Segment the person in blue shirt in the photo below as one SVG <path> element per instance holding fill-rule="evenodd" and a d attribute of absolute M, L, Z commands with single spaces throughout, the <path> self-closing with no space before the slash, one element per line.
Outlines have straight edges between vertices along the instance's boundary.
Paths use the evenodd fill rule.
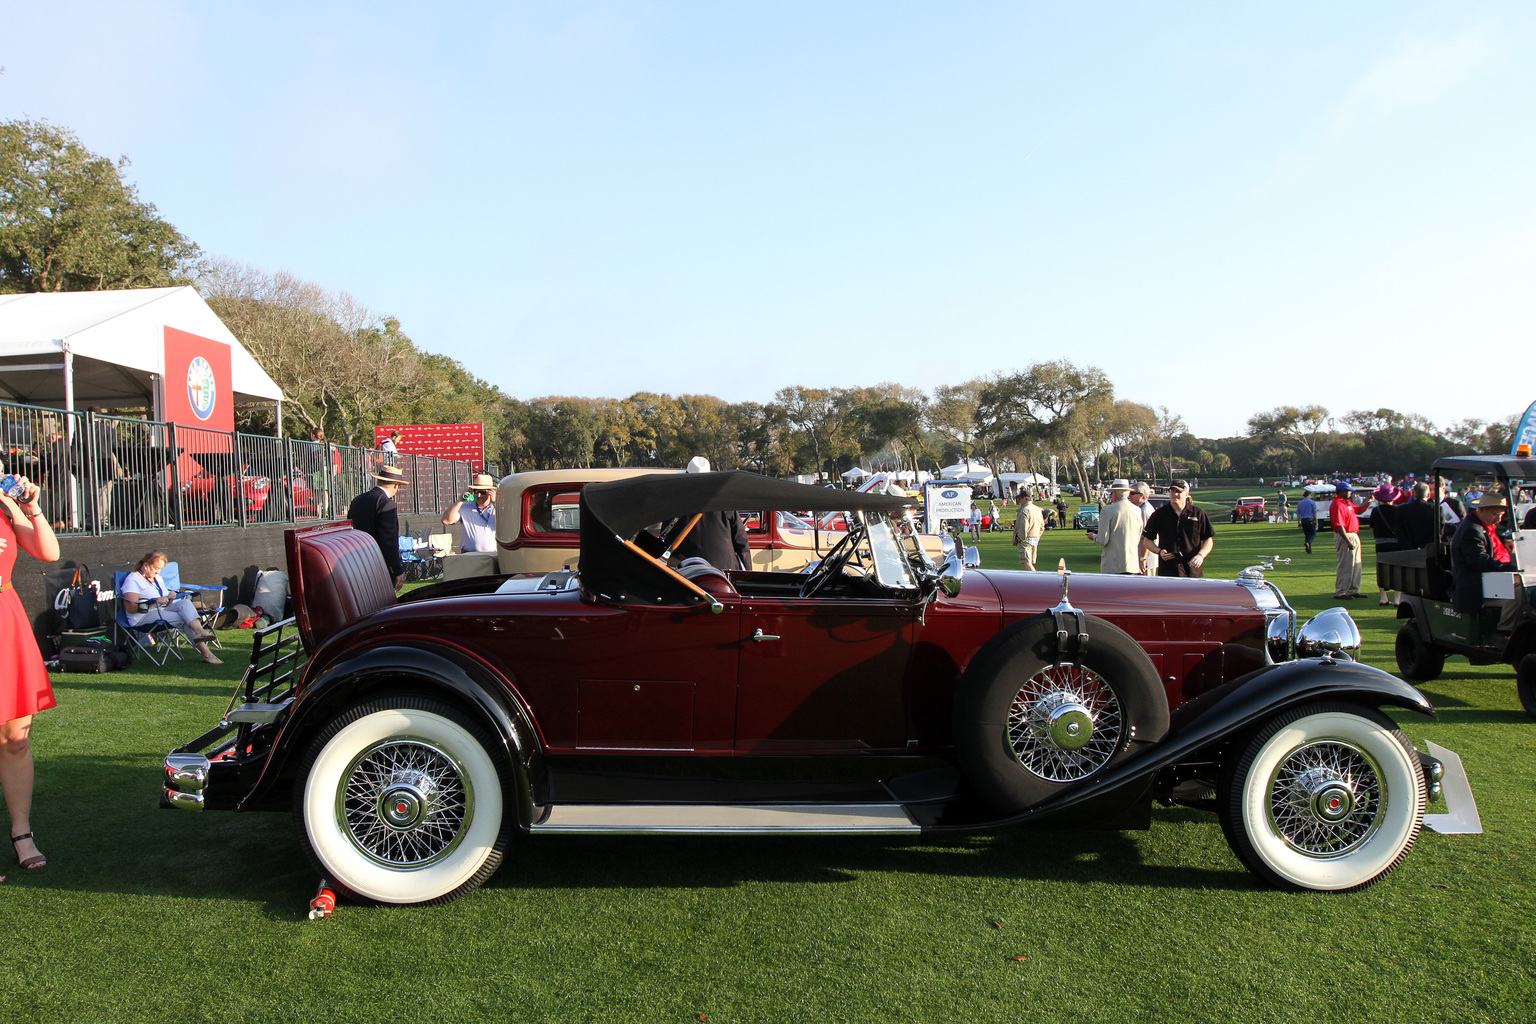
<path fill-rule="evenodd" d="M 1317 505 L 1309 494 L 1304 494 L 1302 498 L 1297 505 L 1297 517 L 1303 531 L 1306 554 L 1312 553 L 1312 546 L 1317 530 Z"/>

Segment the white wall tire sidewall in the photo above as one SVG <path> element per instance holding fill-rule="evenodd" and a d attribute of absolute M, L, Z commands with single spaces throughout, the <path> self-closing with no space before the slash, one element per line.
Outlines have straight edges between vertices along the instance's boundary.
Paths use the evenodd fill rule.
<path fill-rule="evenodd" d="M 359 895 L 382 903 L 403 904 L 422 902 L 446 895 L 470 880 L 493 852 L 501 827 L 504 810 L 500 780 L 493 760 L 471 733 L 450 719 L 428 711 L 405 708 L 374 712 L 346 725 L 333 736 L 315 758 L 306 779 L 302 802 L 304 825 L 312 850 L 329 876 Z M 412 736 L 440 747 L 460 764 L 474 794 L 474 810 L 465 835 L 447 858 L 420 869 L 400 870 L 377 864 L 358 851 L 337 818 L 334 804 L 343 773 L 361 751 L 383 740 Z"/>
<path fill-rule="evenodd" d="M 1362 716 L 1342 711 L 1329 711 L 1307 716 L 1282 727 L 1262 745 L 1242 783 L 1242 828 L 1255 855 L 1275 874 L 1298 888 L 1327 891 L 1352 888 L 1367 883 L 1393 867 L 1416 838 L 1422 816 L 1424 794 L 1421 767 L 1391 732 Z M 1384 819 L 1365 845 L 1339 858 L 1325 859 L 1309 856 L 1292 848 L 1272 827 L 1268 814 L 1269 780 L 1285 757 L 1304 744 L 1332 738 L 1361 748 L 1375 762 L 1383 789 Z"/>

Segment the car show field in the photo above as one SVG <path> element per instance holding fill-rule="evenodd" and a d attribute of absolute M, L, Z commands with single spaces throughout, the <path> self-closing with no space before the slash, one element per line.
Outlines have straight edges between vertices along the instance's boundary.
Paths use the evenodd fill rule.
<path fill-rule="evenodd" d="M 304 915 L 315 886 L 287 814 L 167 814 L 149 796 L 163 753 L 219 716 L 236 684 L 249 634 L 225 631 L 226 666 L 55 677 L 60 707 L 37 718 L 38 830 L 51 861 L 43 873 L 1 869 L 0 915 L 29 924 L 0 954 L 18 1016 L 40 1020 L 352 1019 L 383 1020 L 920 1020 L 1526 1020 L 1536 1016 L 1536 791 L 1536 727 L 1518 706 L 1507 666 L 1473 667 L 1453 656 L 1441 677 L 1423 686 L 1440 718 L 1392 713 L 1413 743 L 1436 742 L 1457 752 L 1465 763 L 1486 831 L 1482 836 L 1423 833 L 1404 864 L 1371 890 L 1343 895 L 1273 892 L 1242 868 L 1208 814 L 1155 807 L 1150 831 L 1021 831 L 957 838 L 630 836 L 548 837 L 512 845 L 502 869 L 471 896 L 441 907 L 341 906 L 332 918 L 311 922 Z M 1219 522 L 1207 576 L 1229 577 L 1268 554 L 1293 558 L 1270 574 L 1304 619 L 1331 606 L 1332 556 L 1303 554 L 1296 525 Z M 1393 672 L 1394 610 L 1353 602 L 1368 664 Z M 1039 565 L 1093 572 L 1099 551 L 1080 531 L 1054 530 L 1042 539 Z M 984 569 L 1011 569 L 1017 560 L 1006 533 L 985 533 L 979 545 Z M 431 1006 L 390 999 L 392 984 L 406 978 Z"/>

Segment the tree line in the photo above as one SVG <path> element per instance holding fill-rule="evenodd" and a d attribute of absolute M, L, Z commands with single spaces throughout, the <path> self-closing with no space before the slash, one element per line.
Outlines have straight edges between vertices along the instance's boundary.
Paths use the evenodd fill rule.
<path fill-rule="evenodd" d="M 927 391 L 891 382 L 855 387 L 787 386 L 766 403 L 726 401 L 712 395 L 673 395 L 639 392 L 619 399 L 561 395 L 519 400 L 476 376 L 458 361 L 420 349 L 397 319 L 288 273 L 264 271 L 227 258 L 211 258 L 158 214 L 123 176 L 130 163 L 92 154 L 70 130 L 42 121 L 0 121 L 0 293 L 194 285 L 284 392 L 284 423 L 274 424 L 266 407 L 240 410 L 240 429 L 304 437 L 317 425 L 342 444 L 371 444 L 375 425 L 394 423 L 483 422 L 489 460 L 504 467 L 682 466 L 692 455 L 706 455 L 717 468 L 746 468 L 771 475 L 812 474 L 834 479 L 851 468 L 929 470 L 967 459 L 1000 471 L 1049 472 L 1053 458 L 1061 474 L 1085 487 L 1118 475 L 1161 481 L 1179 475 L 1245 477 L 1423 470 L 1440 454 L 1507 450 L 1517 416 L 1494 422 L 1472 419 L 1439 428 L 1420 415 L 1385 409 L 1332 413 L 1319 405 L 1283 406 L 1250 416 L 1245 435 L 1223 438 L 1196 438 L 1178 413 L 1121 398 L 1102 369 L 1053 360 Z"/>

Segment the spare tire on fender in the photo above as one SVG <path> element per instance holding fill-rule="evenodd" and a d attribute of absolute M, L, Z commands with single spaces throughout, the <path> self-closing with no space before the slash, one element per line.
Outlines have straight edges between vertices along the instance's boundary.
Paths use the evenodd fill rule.
<path fill-rule="evenodd" d="M 1080 652 L 1073 632 L 1057 662 L 1057 621 L 1049 614 L 1023 619 L 1002 630 L 980 650 L 965 672 L 956 695 L 953 736 L 961 772 L 983 799 L 1003 813 L 1024 809 L 1092 778 L 1130 754 L 1133 744 L 1157 743 L 1166 734 L 1170 719 L 1166 695 L 1152 660 L 1133 638 L 1104 619 L 1079 613 L 1067 613 L 1067 622 L 1089 636 Z"/>

